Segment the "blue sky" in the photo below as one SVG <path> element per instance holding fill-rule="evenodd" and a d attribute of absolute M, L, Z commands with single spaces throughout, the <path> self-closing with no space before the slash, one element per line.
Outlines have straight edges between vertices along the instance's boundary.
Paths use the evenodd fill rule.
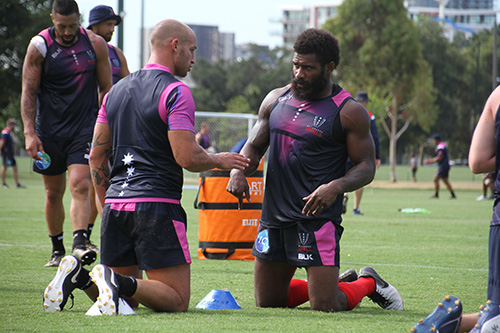
<path fill-rule="evenodd" d="M 230 0 L 177 0 L 173 1 L 167 0 L 144 0 L 145 7 L 144 14 L 145 27 L 150 28 L 163 19 L 171 18 L 179 20 L 185 23 L 213 25 L 217 25 L 220 32 L 235 32 L 236 44 L 253 43 L 274 47 L 281 44 L 281 39 L 270 34 L 281 31 L 281 24 L 272 22 L 277 22 L 281 16 L 281 7 L 286 6 L 308 6 L 314 4 L 336 3 L 340 0 L 317 0 L 312 2 L 308 0 L 252 0 L 248 1 Z M 125 23 L 124 30 L 124 50 L 131 72 L 139 69 L 140 50 L 139 45 L 140 38 L 139 31 L 141 20 L 141 0 L 124 0 Z M 89 12 L 94 6 L 102 4 L 112 6 L 117 13 L 118 9 L 118 0 L 76 0 L 84 19 L 83 26 L 87 28 Z M 117 45 L 117 29 L 111 43 Z"/>

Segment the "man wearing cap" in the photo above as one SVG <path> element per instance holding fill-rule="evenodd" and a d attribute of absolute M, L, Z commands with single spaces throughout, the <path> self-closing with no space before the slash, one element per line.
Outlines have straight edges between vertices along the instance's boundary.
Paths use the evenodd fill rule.
<path fill-rule="evenodd" d="M 381 163 L 380 154 L 380 143 L 378 131 L 374 115 L 367 109 L 366 109 L 367 105 L 370 100 L 366 91 L 360 91 L 356 93 L 355 99 L 359 104 L 363 105 L 367 111 L 369 115 L 371 120 L 370 125 L 370 131 L 374 141 L 375 146 L 376 168 L 378 169 Z M 363 215 L 359 208 L 361 200 L 363 193 L 363 187 L 362 187 L 354 191 L 354 198 L 353 215 Z M 353 165 L 349 158 L 346 165 L 346 171 L 352 168 Z M 347 192 L 344 197 L 343 204 L 346 205 L 347 201 Z M 346 209 L 345 206 L 343 209 L 344 213 Z"/>
<path fill-rule="evenodd" d="M 89 18 L 89 24 L 88 28 L 96 34 L 104 38 L 107 43 L 110 62 L 112 69 L 112 83 L 114 84 L 124 77 L 130 74 L 127 64 L 127 62 L 122 50 L 110 44 L 113 34 L 116 25 L 120 24 L 122 20 L 120 16 L 115 14 L 111 6 L 100 5 L 95 7 L 90 11 Z"/>
<path fill-rule="evenodd" d="M 96 258 L 96 251 L 87 248 L 90 199 L 89 190 L 91 180 L 88 158 L 93 131 L 100 103 L 111 86 L 111 69 L 105 40 L 91 31 L 80 26 L 80 15 L 77 3 L 73 0 L 55 0 L 52 5 L 51 18 L 54 26 L 42 31 L 30 41 L 23 66 L 22 81 L 21 112 L 24 125 L 25 143 L 27 154 L 36 160 L 40 160 L 39 152 L 48 154 L 52 160 L 49 168 L 41 169 L 34 164 L 33 170 L 42 175 L 45 189 L 45 217 L 52 244 L 52 255 L 46 267 L 58 266 L 66 251 L 63 242 L 63 226 L 66 215 L 63 200 L 67 183 L 71 193 L 70 217 L 73 228 L 73 241 L 72 252 L 85 264 L 91 264 Z"/>
<path fill-rule="evenodd" d="M 2 165 L 1 172 L 2 184 L 2 188 L 9 188 L 5 180 L 6 170 L 8 166 L 12 167 L 12 172 L 14 180 L 17 188 L 24 188 L 24 186 L 19 183 L 18 176 L 16 161 L 14 157 L 13 138 L 11 132 L 14 131 L 18 124 L 16 120 L 10 117 L 7 122 L 7 127 L 2 130 L 0 140 L 0 149 L 2 157 Z"/>
<path fill-rule="evenodd" d="M 116 83 L 122 78 L 130 74 L 127 64 L 127 62 L 122 50 L 110 44 L 116 25 L 120 24 L 122 20 L 120 16 L 115 14 L 111 6 L 99 5 L 90 10 L 88 30 L 89 29 L 96 34 L 104 38 L 107 43 L 110 62 L 112 70 L 112 85 Z M 90 191 L 91 205 L 90 218 L 87 232 L 90 238 L 98 212 L 98 208 L 95 201 L 95 193 L 92 183 L 91 185 Z M 96 251 L 100 251 L 89 239 L 86 246 Z"/>
<path fill-rule="evenodd" d="M 435 151 L 436 156 L 432 158 L 429 158 L 424 161 L 424 164 L 438 163 L 438 170 L 434 177 L 435 190 L 435 194 L 431 198 L 435 199 L 439 198 L 439 180 L 442 179 L 444 183 L 447 187 L 451 194 L 450 199 L 456 199 L 456 196 L 450 183 L 448 179 L 450 167 L 449 160 L 448 152 L 446 142 L 441 141 L 441 135 L 435 133 L 432 138 L 436 146 Z"/>

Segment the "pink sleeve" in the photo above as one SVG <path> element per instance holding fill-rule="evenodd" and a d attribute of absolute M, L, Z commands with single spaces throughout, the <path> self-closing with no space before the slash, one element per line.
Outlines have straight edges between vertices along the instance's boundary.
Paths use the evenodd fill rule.
<path fill-rule="evenodd" d="M 100 109 L 98 115 L 97 119 L 97 123 L 101 123 L 108 124 L 107 118 L 106 111 L 105 107 L 108 95 L 109 94 L 106 94 L 103 99 L 103 101 Z"/>
<path fill-rule="evenodd" d="M 195 104 L 190 90 L 183 82 L 175 82 L 166 87 L 166 88 L 162 93 L 159 104 L 159 113 L 161 118 L 167 125 L 169 130 L 187 130 L 195 133 L 194 125 L 195 119 Z M 169 103 L 169 107 L 167 110 L 167 101 Z M 170 96 L 173 91 L 175 95 Z"/>

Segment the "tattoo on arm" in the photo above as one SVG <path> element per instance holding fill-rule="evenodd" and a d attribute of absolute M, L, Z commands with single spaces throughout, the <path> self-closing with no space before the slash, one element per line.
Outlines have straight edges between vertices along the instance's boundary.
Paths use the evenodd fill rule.
<path fill-rule="evenodd" d="M 103 164 L 101 167 L 92 170 L 92 177 L 95 181 L 96 185 L 104 187 L 106 189 L 108 188 L 110 184 L 109 179 L 110 174 L 109 167 Z"/>

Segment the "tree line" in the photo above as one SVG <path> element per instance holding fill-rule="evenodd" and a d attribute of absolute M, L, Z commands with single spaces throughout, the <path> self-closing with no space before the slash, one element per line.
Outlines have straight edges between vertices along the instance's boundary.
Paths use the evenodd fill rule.
<path fill-rule="evenodd" d="M 383 162 L 394 166 L 405 161 L 411 150 L 430 155 L 433 148 L 426 143 L 432 133 L 439 132 L 448 143 L 451 157 L 455 159 L 466 159 L 473 130 L 487 97 L 492 90 L 493 42 L 493 30 L 485 30 L 467 38 L 462 32 L 457 32 L 453 40 L 449 42 L 442 25 L 426 15 L 414 20 L 410 19 L 402 1 L 384 0 L 373 1 L 359 0 L 348 0 L 338 7 L 338 15 L 326 22 L 323 28 L 333 33 L 339 40 L 341 48 L 341 60 L 333 80 L 354 95 L 359 89 L 369 92 L 371 101 L 368 108 L 376 117 L 381 139 L 381 153 Z M 198 59 L 190 74 L 197 110 L 245 113 L 257 113 L 261 102 L 269 90 L 290 83 L 292 51 L 284 46 L 271 49 L 251 44 L 251 58 L 213 63 Z M 0 9 L 0 125 L 11 117 L 20 118 L 20 98 L 22 65 L 30 37 L 52 24 L 49 17 L 51 0 L 5 0 Z M 395 170 L 391 175 L 392 180 L 397 181 Z"/>

